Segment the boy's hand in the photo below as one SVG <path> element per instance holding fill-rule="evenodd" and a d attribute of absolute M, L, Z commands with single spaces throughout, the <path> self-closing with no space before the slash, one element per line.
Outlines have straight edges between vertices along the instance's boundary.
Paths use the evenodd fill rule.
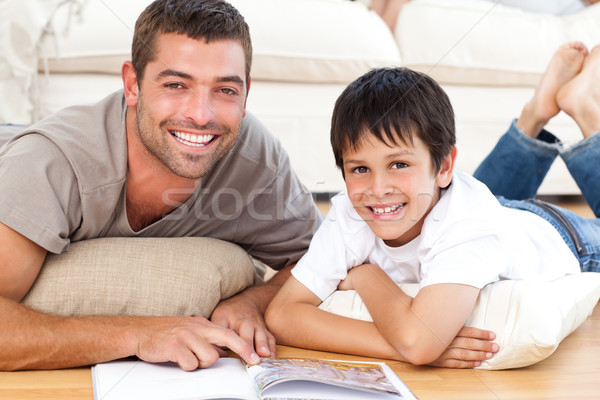
<path fill-rule="evenodd" d="M 492 358 L 495 353 L 499 350 L 499 346 L 491 341 L 495 339 L 495 335 L 493 332 L 472 327 L 463 327 L 441 356 L 434 362 L 430 364 L 432 366 L 450 368 L 472 368 L 480 366 L 482 361 Z"/>

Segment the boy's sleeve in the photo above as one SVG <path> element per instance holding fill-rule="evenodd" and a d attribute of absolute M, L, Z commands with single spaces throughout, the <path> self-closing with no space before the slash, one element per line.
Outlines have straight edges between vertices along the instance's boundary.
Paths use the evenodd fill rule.
<path fill-rule="evenodd" d="M 347 271 L 353 267 L 362 264 L 366 258 L 367 248 L 365 241 L 357 240 L 366 225 L 363 220 L 355 220 L 349 216 L 344 196 L 339 195 L 332 199 L 332 207 L 313 238 L 307 252 L 292 270 L 292 275 L 318 297 L 323 300 L 336 290 L 339 284 L 347 275 Z"/>

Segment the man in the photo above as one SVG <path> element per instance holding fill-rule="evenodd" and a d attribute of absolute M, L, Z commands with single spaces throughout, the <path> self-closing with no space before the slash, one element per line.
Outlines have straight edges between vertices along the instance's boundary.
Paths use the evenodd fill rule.
<path fill-rule="evenodd" d="M 262 315 L 269 301 L 289 274 L 289 266 L 300 258 L 321 218 L 308 192 L 292 172 L 286 155 L 280 146 L 245 109 L 250 80 L 252 50 L 248 27 L 236 9 L 221 0 L 156 0 L 140 16 L 136 24 L 131 60 L 122 67 L 123 89 L 93 106 L 68 108 L 20 133 L 0 149 L 0 306 L 3 322 L 0 331 L 0 370 L 61 368 L 87 365 L 133 355 L 150 362 L 175 361 L 185 370 L 211 365 L 227 347 L 251 364 L 275 352 L 275 340 L 265 327 Z M 73 242 L 108 236 L 205 236 L 237 243 L 255 257 L 280 271 L 266 284 L 250 288 L 218 305 L 209 321 L 201 317 L 149 317 L 115 316 L 72 317 L 49 315 L 18 304 L 36 281 L 48 252 L 60 254 Z M 231 189 L 238 200 L 222 204 L 223 189 Z"/>

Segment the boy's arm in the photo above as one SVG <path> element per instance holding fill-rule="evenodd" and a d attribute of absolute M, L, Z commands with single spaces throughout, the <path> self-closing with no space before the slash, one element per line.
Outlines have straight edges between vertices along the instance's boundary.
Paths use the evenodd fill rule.
<path fill-rule="evenodd" d="M 343 317 L 318 309 L 321 300 L 292 276 L 284 285 L 268 307 L 265 317 L 268 327 L 281 344 L 320 350 L 380 358 L 394 359 L 406 362 L 410 362 L 386 340 L 373 323 Z M 463 327 L 435 361 L 429 365 L 450 368 L 472 368 L 480 365 L 481 361 L 489 358 L 498 350 L 498 346 L 489 341 L 494 339 L 492 332 L 470 327 Z M 400 325 L 399 318 L 390 318 L 391 313 L 386 313 L 386 318 Z"/>
<path fill-rule="evenodd" d="M 417 365 L 435 363 L 447 350 L 459 332 L 467 320 L 473 309 L 480 290 L 470 285 L 452 284 L 437 284 L 422 288 L 414 299 L 404 293 L 389 277 L 385 272 L 375 265 L 365 264 L 351 270 L 344 284 L 355 289 L 365 304 L 371 315 L 377 328 L 398 353 L 410 362 Z"/>
<path fill-rule="evenodd" d="M 268 328 L 275 336 L 279 344 L 335 352 L 353 354 L 371 357 L 393 359 L 406 361 L 382 336 L 373 323 L 339 316 L 319 309 L 320 299 L 292 275 L 282 287 L 268 307 L 265 316 Z"/>

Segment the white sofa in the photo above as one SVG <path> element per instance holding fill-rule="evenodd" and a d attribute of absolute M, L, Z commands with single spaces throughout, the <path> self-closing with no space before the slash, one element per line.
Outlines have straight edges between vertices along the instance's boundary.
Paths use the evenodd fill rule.
<path fill-rule="evenodd" d="M 534 86 L 556 48 L 568 40 L 581 40 L 589 46 L 600 42 L 600 5 L 590 7 L 579 13 L 562 17 L 528 13 L 481 0 L 412 0 L 399 16 L 396 32 L 390 32 L 378 16 L 361 3 L 344 0 L 231 0 L 250 24 L 254 47 L 253 79 L 247 108 L 258 116 L 283 143 L 300 178 L 315 193 L 333 193 L 343 189 L 343 182 L 335 166 L 329 143 L 330 115 L 336 98 L 348 83 L 371 68 L 381 66 L 406 66 L 428 73 L 437 79 L 448 92 L 456 111 L 459 154 L 457 169 L 472 172 L 532 94 Z M 28 124 L 70 104 L 94 102 L 120 87 L 120 65 L 128 58 L 135 19 L 150 0 L 73 0 L 66 3 L 55 0 L 4 0 L 0 5 L 4 21 L 0 28 L 0 94 L 3 100 L 0 110 L 0 122 Z M 553 166 L 541 189 L 543 194 L 578 194 L 578 190 L 560 160 Z M 559 115 L 549 127 L 567 143 L 578 140 L 580 135 L 575 124 L 564 115 Z"/>

